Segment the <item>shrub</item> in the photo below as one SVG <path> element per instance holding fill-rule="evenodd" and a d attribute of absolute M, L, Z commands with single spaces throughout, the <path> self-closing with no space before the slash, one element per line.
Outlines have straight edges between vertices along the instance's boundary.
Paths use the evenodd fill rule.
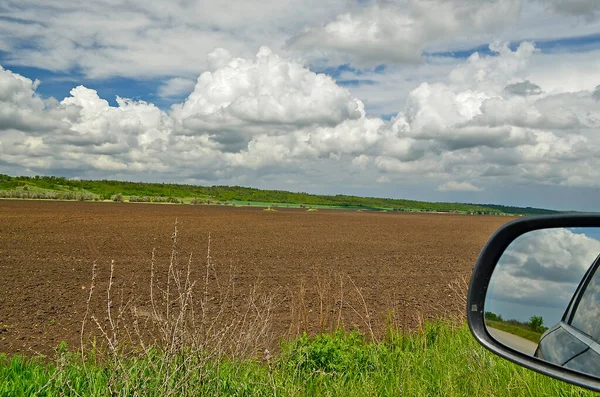
<path fill-rule="evenodd" d="M 541 333 L 545 332 L 548 328 L 543 325 L 544 323 L 543 318 L 540 316 L 532 316 L 527 324 L 530 329 L 535 332 Z"/>
<path fill-rule="evenodd" d="M 356 331 L 346 333 L 340 330 L 332 334 L 320 334 L 311 338 L 305 333 L 299 338 L 293 342 L 283 346 L 282 356 L 289 368 L 312 373 L 316 371 L 325 372 L 332 375 L 341 375 L 349 371 L 368 371 L 373 369 L 370 350 L 374 345 L 366 343 L 363 335 Z"/>
<path fill-rule="evenodd" d="M 95 200 L 96 196 L 92 194 L 86 193 L 82 193 L 76 196 L 79 201 L 90 201 Z"/>
<path fill-rule="evenodd" d="M 112 201 L 117 202 L 124 202 L 124 198 L 122 194 L 121 193 L 117 193 L 112 197 Z"/>
<path fill-rule="evenodd" d="M 151 200 L 151 198 L 147 196 L 139 197 L 141 196 L 131 196 L 129 199 L 130 202 L 150 202 Z"/>
<path fill-rule="evenodd" d="M 76 194 L 68 192 L 67 192 L 60 194 L 59 199 L 66 200 L 75 200 L 76 198 Z"/>
<path fill-rule="evenodd" d="M 488 312 L 490 311 L 484 313 L 484 317 L 486 320 L 493 321 L 503 321 L 501 315 L 498 315 L 492 312 Z"/>
<path fill-rule="evenodd" d="M 7 191 L 0 191 L 0 197 L 5 198 L 33 199 L 52 200 L 72 200 L 85 201 L 98 200 L 98 196 L 88 193 L 63 192 L 45 191 L 38 191 L 38 192 L 26 190 L 11 190 Z"/>

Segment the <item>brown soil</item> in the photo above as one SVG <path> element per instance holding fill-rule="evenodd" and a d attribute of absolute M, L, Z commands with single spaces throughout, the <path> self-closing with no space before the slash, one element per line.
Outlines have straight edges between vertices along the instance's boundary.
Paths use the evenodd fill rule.
<path fill-rule="evenodd" d="M 280 208 L 277 212 L 265 212 L 261 208 L 208 206 L 26 201 L 3 201 L 0 206 L 0 353 L 50 354 L 63 339 L 71 346 L 79 346 L 80 330 L 90 286 L 92 265 L 96 260 L 98 271 L 95 294 L 90 306 L 92 313 L 106 313 L 106 289 L 111 260 L 115 261 L 115 289 L 113 301 L 117 307 L 122 290 L 124 301 L 133 296 L 148 296 L 152 249 L 156 249 L 157 263 L 164 269 L 169 259 L 174 222 L 178 219 L 180 258 L 193 253 L 193 278 L 202 280 L 206 257 L 209 231 L 211 235 L 211 256 L 217 271 L 226 276 L 232 268 L 238 293 L 235 297 L 242 306 L 245 290 L 258 281 L 260 291 L 278 293 L 278 304 L 273 313 L 274 335 L 284 336 L 306 329 L 313 332 L 336 323 L 338 304 L 346 302 L 342 326 L 366 328 L 366 312 L 373 323 L 384 324 L 383 318 L 393 310 L 396 325 L 413 329 L 421 318 L 461 312 L 463 303 L 449 283 L 468 278 L 480 250 L 492 232 L 510 219 L 506 217 L 340 211 L 333 210 L 313 212 Z M 365 310 L 359 290 L 366 304 Z"/>

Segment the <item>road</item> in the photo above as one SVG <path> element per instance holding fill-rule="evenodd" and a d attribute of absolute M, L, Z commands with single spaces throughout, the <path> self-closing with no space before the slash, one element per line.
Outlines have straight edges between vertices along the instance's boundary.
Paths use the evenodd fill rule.
<path fill-rule="evenodd" d="M 491 327 L 487 327 L 487 329 L 493 338 L 499 342 L 518 351 L 528 355 L 533 355 L 537 347 L 537 343 L 528 340 L 504 331 L 499 330 Z"/>

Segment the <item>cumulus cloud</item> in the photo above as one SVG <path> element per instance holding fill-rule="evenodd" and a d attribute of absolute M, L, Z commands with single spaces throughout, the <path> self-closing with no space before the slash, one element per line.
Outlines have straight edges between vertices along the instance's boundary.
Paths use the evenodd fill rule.
<path fill-rule="evenodd" d="M 58 116 L 56 109 L 53 109 L 54 101 L 45 101 L 36 95 L 36 90 L 40 82 L 32 80 L 20 75 L 4 69 L 0 65 L 0 131 L 22 131 L 33 136 L 49 133 L 63 126 L 61 120 L 57 117 L 47 117 L 48 114 Z"/>
<path fill-rule="evenodd" d="M 496 181 L 502 181 L 501 174 L 524 183 L 532 182 L 573 186 L 595 186 L 597 175 L 593 164 L 598 145 L 598 131 L 600 116 L 592 90 L 554 94 L 550 93 L 526 96 L 511 95 L 505 88 L 515 83 L 529 80 L 530 61 L 538 54 L 532 43 L 522 43 L 514 52 L 505 45 L 494 45 L 489 48 L 497 52 L 498 56 L 482 56 L 475 54 L 452 71 L 448 83 L 422 83 L 409 94 L 406 107 L 392 121 L 392 129 L 400 136 L 413 138 L 425 150 L 418 166 L 424 174 L 429 172 L 442 178 L 453 179 L 457 176 L 479 177 L 495 175 Z M 379 162 L 383 169 L 391 172 L 411 169 L 410 165 L 387 158 Z M 575 171 L 576 175 L 567 175 Z"/>
<path fill-rule="evenodd" d="M 420 62 L 423 51 L 427 45 L 467 36 L 475 32 L 487 32 L 496 30 L 517 21 L 519 13 L 519 0 L 497 0 L 478 2 L 463 0 L 408 0 L 399 2 L 377 2 L 371 6 L 338 15 L 334 20 L 322 26 L 313 27 L 291 39 L 287 45 L 308 50 L 315 48 L 343 59 L 349 59 L 354 63 L 361 65 L 375 66 L 382 63 Z"/>
<path fill-rule="evenodd" d="M 49 107 L 35 92 L 35 83 L 11 72 L 0 69 L 0 80 L 7 94 L 8 87 L 12 87 L 13 91 L 11 95 L 3 95 L 2 106 L 2 113 L 10 117 L 11 123 L 0 122 L 0 129 L 2 136 L 2 152 L 4 161 L 29 169 L 55 171 L 77 169 L 96 169 L 107 171 L 124 170 L 130 168 L 135 168 L 137 159 L 143 160 L 149 171 L 152 160 L 148 158 L 158 149 L 151 147 L 159 142 L 167 142 L 171 122 L 167 115 L 154 106 L 143 101 L 137 102 L 127 99 L 117 98 L 118 107 L 112 107 L 93 90 L 80 86 L 71 90 L 71 96 L 58 103 L 51 102 Z"/>
<path fill-rule="evenodd" d="M 437 190 L 442 191 L 465 191 L 478 192 L 484 189 L 477 187 L 472 184 L 468 182 L 463 182 L 449 181 L 439 186 Z"/>
<path fill-rule="evenodd" d="M 594 229 L 572 230 L 559 228 L 534 231 L 521 236 L 511 243 L 500 259 L 491 279 L 489 292 L 486 298 L 486 306 L 493 305 L 495 300 L 514 302 L 525 307 L 533 307 L 540 306 L 557 308 L 564 311 L 582 277 L 600 253 L 600 241 L 592 237 Z"/>
<path fill-rule="evenodd" d="M 76 107 L 79 111 L 78 117 L 72 121 L 70 129 L 79 140 L 89 139 L 89 143 L 124 140 L 130 145 L 135 147 L 151 145 L 157 141 L 164 141 L 169 137 L 171 121 L 165 113 L 153 105 L 142 101 L 134 101 L 117 97 L 117 107 L 111 107 L 106 100 L 100 98 L 96 91 L 79 85 L 71 91 L 71 97 L 65 98 L 60 104 L 65 108 Z"/>
<path fill-rule="evenodd" d="M 55 105 L 55 109 L 45 109 L 43 101 L 34 93 L 35 83 L 11 72 L 2 70 L 2 77 L 13 92 L 2 95 L 10 106 L 21 106 L 19 110 L 33 112 L 48 125 L 60 124 L 60 130 L 37 139 L 26 137 L 41 133 L 33 117 L 28 117 L 26 125 L 5 125 L 3 129 L 10 130 L 3 140 L 2 150 L 8 155 L 5 160 L 31 170 L 64 170 L 74 168 L 77 161 L 81 162 L 80 170 L 93 169 L 103 172 L 121 171 L 127 173 L 155 171 L 167 174 L 188 168 L 191 175 L 197 167 L 207 167 L 206 176 L 212 179 L 234 174 L 229 169 L 257 169 L 271 165 L 279 165 L 297 159 L 336 157 L 334 150 L 346 152 L 362 151 L 363 127 L 370 122 L 365 116 L 362 103 L 326 75 L 313 73 L 301 64 L 283 59 L 264 46 L 254 59 L 231 58 L 226 51 L 213 51 L 212 56 L 214 71 L 201 74 L 192 92 L 183 103 L 175 105 L 168 114 L 150 103 L 117 97 L 117 106 L 113 107 L 95 91 L 82 86 L 73 89 L 70 96 Z M 335 139 L 346 133 L 349 138 L 354 135 L 357 141 L 355 150 L 343 148 Z M 34 150 L 38 161 L 30 161 Z M 381 125 L 381 120 L 375 119 L 374 124 Z M 23 139 L 27 145 L 18 144 Z M 23 98 L 29 98 L 23 106 Z"/>
<path fill-rule="evenodd" d="M 4 165 L 31 173 L 80 173 L 76 176 L 138 178 L 151 174 L 155 179 L 209 182 L 245 181 L 251 184 L 264 180 L 308 180 L 324 183 L 342 180 L 367 186 L 375 180 L 394 185 L 400 182 L 426 182 L 442 191 L 486 191 L 489 185 L 542 184 L 558 186 L 600 186 L 600 115 L 595 84 L 582 91 L 547 89 L 532 73 L 531 65 L 540 54 L 532 43 L 524 42 L 513 50 L 504 44 L 492 44 L 491 55 L 475 54 L 451 68 L 446 80 L 417 82 L 390 121 L 368 115 L 362 102 L 328 75 L 315 73 L 303 64 L 277 54 L 265 46 L 253 57 L 240 57 L 220 48 L 209 53 L 210 69 L 201 73 L 186 99 L 165 111 L 148 102 L 117 97 L 115 107 L 91 89 L 79 85 L 62 101 L 41 98 L 36 92 L 37 82 L 0 68 L 0 152 Z"/>
<path fill-rule="evenodd" d="M 287 61 L 275 54 L 267 47 L 262 47 L 254 59 L 231 58 L 228 53 L 220 51 L 220 57 L 216 55 L 212 57 L 215 64 L 222 66 L 212 72 L 205 72 L 200 75 L 193 91 L 183 104 L 173 106 L 172 115 L 178 124 L 178 133 L 185 135 L 196 135 L 210 133 L 217 142 L 221 143 L 226 150 L 244 147 L 257 135 L 283 135 L 303 127 L 325 125 L 334 126 L 346 120 L 361 119 L 364 115 L 364 104 L 351 96 L 347 90 L 337 85 L 331 77 L 312 72 L 299 63 Z"/>

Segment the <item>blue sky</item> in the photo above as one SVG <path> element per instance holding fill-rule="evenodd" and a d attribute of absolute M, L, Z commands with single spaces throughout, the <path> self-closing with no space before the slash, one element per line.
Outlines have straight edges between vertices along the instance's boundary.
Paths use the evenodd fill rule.
<path fill-rule="evenodd" d="M 166 108 L 177 100 L 172 98 L 165 100 L 157 96 L 156 92 L 161 84 L 160 80 L 142 80 L 125 77 L 112 77 L 104 79 L 90 79 L 78 72 L 55 72 L 35 67 L 21 66 L 13 66 L 0 60 L 0 64 L 14 72 L 34 80 L 40 80 L 41 83 L 36 92 L 43 97 L 53 97 L 58 99 L 62 99 L 69 96 L 69 92 L 77 85 L 84 85 L 97 91 L 99 95 L 109 101 L 112 106 L 116 106 L 116 96 L 120 96 L 137 100 L 142 100 L 156 103 L 160 101 L 157 105 Z"/>
<path fill-rule="evenodd" d="M 74 86 L 82 84 L 97 91 L 99 95 L 109 101 L 112 106 L 116 106 L 115 96 L 118 96 L 151 102 L 164 109 L 168 109 L 172 104 L 181 102 L 185 98 L 185 94 L 174 97 L 161 98 L 157 92 L 162 83 L 160 79 L 152 78 L 138 79 L 130 77 L 114 77 L 99 79 L 88 78 L 78 69 L 56 72 L 41 68 L 26 66 L 21 66 L 10 61 L 10 54 L 5 51 L 0 51 L 0 65 L 31 79 L 39 79 L 42 83 L 37 90 L 40 95 L 60 99 L 69 96 L 69 92 Z M 340 65 L 323 67 L 308 65 L 314 72 L 326 74 L 337 80 L 338 85 L 350 88 L 363 85 L 372 85 L 376 83 L 373 79 L 362 78 L 366 73 L 373 74 L 385 75 L 386 68 L 391 68 L 383 64 L 367 70 L 355 67 L 348 63 Z M 545 53 L 564 53 L 593 51 L 600 48 L 600 33 L 576 37 L 569 37 L 545 40 L 535 40 L 536 48 Z M 440 57 L 455 59 L 465 59 L 476 52 L 483 55 L 495 55 L 489 48 L 489 44 L 485 44 L 467 49 L 456 49 L 443 52 L 423 52 L 424 62 L 431 57 L 435 58 Z M 350 79 L 340 79 L 343 72 L 349 72 L 357 77 Z M 509 47 L 514 50 L 519 46 L 519 41 L 509 42 Z M 388 119 L 395 114 L 373 114 Z M 163 80 L 176 76 L 162 76 Z"/>
<path fill-rule="evenodd" d="M 439 201 L 478 202 L 600 211 L 600 115 L 597 107 L 600 96 L 600 18 L 596 1 L 581 0 L 573 6 L 560 0 L 536 1 L 498 0 L 482 3 L 461 0 L 421 2 L 333 1 L 327 2 L 286 0 L 269 5 L 232 0 L 216 4 L 147 2 L 137 8 L 121 2 L 66 5 L 58 1 L 25 0 L 0 6 L 0 104 L 6 111 L 0 118 L 0 172 L 214 184 L 231 184 L 323 193 L 342 193 Z"/>

